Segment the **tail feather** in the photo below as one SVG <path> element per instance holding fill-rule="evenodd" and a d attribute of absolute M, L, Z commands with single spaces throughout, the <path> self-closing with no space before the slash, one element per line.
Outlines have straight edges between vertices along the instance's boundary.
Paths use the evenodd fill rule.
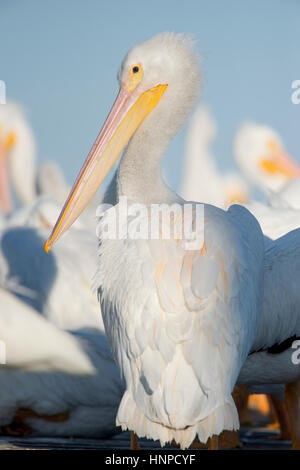
<path fill-rule="evenodd" d="M 164 426 L 147 418 L 137 406 L 130 393 L 127 389 L 120 404 L 117 416 L 116 424 L 124 430 L 132 430 L 140 437 L 144 437 L 155 440 L 159 440 L 162 446 L 169 442 L 174 441 L 180 445 L 181 449 L 187 449 L 198 436 L 200 442 L 206 443 L 209 438 L 214 435 L 218 435 L 224 430 L 235 430 L 239 429 L 239 422 L 237 410 L 232 397 L 228 398 L 227 402 L 219 406 L 210 414 L 206 418 L 191 426 L 181 429 L 176 429 Z"/>

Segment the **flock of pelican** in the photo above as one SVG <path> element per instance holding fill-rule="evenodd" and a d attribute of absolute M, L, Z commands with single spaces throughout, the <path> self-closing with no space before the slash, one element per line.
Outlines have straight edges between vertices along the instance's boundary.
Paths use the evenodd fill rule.
<path fill-rule="evenodd" d="M 181 128 L 198 100 L 201 84 L 199 61 L 188 36 L 162 33 L 132 48 L 123 60 L 119 73 L 120 92 L 71 190 L 53 162 L 37 166 L 33 136 L 19 107 L 8 104 L 0 107 L 0 200 L 3 210 L 0 221 L 0 339 L 5 343 L 7 360 L 0 370 L 0 425 L 5 433 L 18 435 L 107 436 L 119 430 L 131 430 L 131 449 L 138 449 L 138 437 L 159 440 L 162 446 L 171 442 L 185 449 L 199 441 L 214 449 L 218 448 L 218 436 L 225 431 L 233 432 L 239 429 L 239 418 L 232 392 L 237 384 L 261 388 L 267 393 L 275 386 L 283 393 L 291 425 L 293 449 L 300 448 L 300 373 L 295 346 L 300 347 L 300 292 L 297 275 L 300 271 L 300 211 L 299 166 L 286 152 L 278 135 L 269 127 L 248 123 L 237 132 L 233 147 L 239 173 L 223 175 L 212 155 L 211 144 L 217 129 L 207 108 L 198 108 L 189 128 L 184 166 L 184 176 L 179 195 L 169 188 L 162 177 L 161 162 L 168 144 Z M 204 208 L 201 246 L 188 250 L 185 237 L 154 238 L 124 237 L 112 239 L 95 235 L 96 221 L 91 200 L 123 150 L 118 170 L 101 201 L 112 204 L 124 222 L 130 217 L 119 201 L 126 197 L 129 210 L 139 204 L 147 209 L 143 222 L 150 223 L 152 205 L 185 207 L 188 202 L 192 208 L 190 226 L 195 226 L 198 207 Z M 252 185 L 266 193 L 264 203 L 250 199 Z M 13 211 L 12 187 L 22 206 Z M 105 228 L 110 210 L 101 215 L 98 226 Z M 179 223 L 186 224 L 185 216 Z"/>

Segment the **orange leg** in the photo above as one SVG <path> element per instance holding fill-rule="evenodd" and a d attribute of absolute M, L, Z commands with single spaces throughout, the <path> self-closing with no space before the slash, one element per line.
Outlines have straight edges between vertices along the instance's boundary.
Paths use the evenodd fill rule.
<path fill-rule="evenodd" d="M 219 436 L 219 448 L 222 449 L 227 449 L 240 448 L 244 445 L 240 442 L 239 437 L 240 433 L 239 430 L 235 431 L 231 431 L 225 430 Z"/>
<path fill-rule="evenodd" d="M 218 437 L 217 435 L 213 435 L 209 440 L 208 447 L 209 450 L 218 450 L 219 447 L 218 442 Z"/>
<path fill-rule="evenodd" d="M 300 450 L 300 381 L 296 382 L 285 384 L 285 399 L 286 405 L 290 420 L 291 425 L 292 445 L 293 450 Z"/>
<path fill-rule="evenodd" d="M 278 429 L 280 426 L 277 414 L 275 409 L 273 400 L 271 399 L 271 395 L 266 395 L 267 400 L 269 405 L 269 419 L 270 421 L 268 425 L 266 426 L 270 429 Z"/>
<path fill-rule="evenodd" d="M 270 429 L 280 428 L 280 434 L 277 439 L 284 440 L 291 440 L 291 429 L 289 417 L 285 403 L 283 403 L 274 396 L 270 395 L 271 410 L 273 409 L 274 418 L 270 425 L 268 425 L 269 430 Z"/>
<path fill-rule="evenodd" d="M 131 450 L 140 450 L 140 447 L 139 447 L 137 435 L 133 432 L 131 430 L 131 444 L 130 446 Z"/>
<path fill-rule="evenodd" d="M 253 421 L 250 415 L 249 409 L 248 406 L 248 398 L 249 400 L 248 390 L 246 385 L 237 385 L 234 389 L 232 395 L 236 405 L 238 411 L 240 423 L 242 425 L 252 425 Z"/>

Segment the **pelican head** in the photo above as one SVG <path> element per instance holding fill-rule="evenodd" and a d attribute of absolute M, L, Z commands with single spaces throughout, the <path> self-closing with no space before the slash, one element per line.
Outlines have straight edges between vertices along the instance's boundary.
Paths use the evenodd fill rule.
<path fill-rule="evenodd" d="M 155 109 L 155 114 L 163 112 L 165 108 L 172 109 L 169 122 L 164 128 L 175 134 L 178 131 L 191 108 L 197 98 L 200 86 L 199 60 L 193 48 L 193 43 L 190 37 L 182 34 L 176 34 L 167 32 L 159 34 L 133 47 L 125 57 L 120 68 L 119 75 L 120 88 L 126 87 L 129 79 L 131 81 L 131 74 L 135 75 L 133 83 L 138 83 L 135 94 L 139 95 L 160 85 L 164 86 L 165 93 L 164 98 Z M 139 72 L 134 74 L 135 67 L 139 68 Z M 152 121 L 155 125 L 156 120 L 153 116 Z"/>
<path fill-rule="evenodd" d="M 33 201 L 35 193 L 34 183 L 35 175 L 35 143 L 32 131 L 28 123 L 20 106 L 15 103 L 10 102 L 4 105 L 0 105 L 0 176 L 1 180 L 0 189 L 0 199 L 5 212 L 10 212 L 11 206 L 10 194 L 8 181 L 9 177 L 19 199 L 25 204 Z"/>
<path fill-rule="evenodd" d="M 54 242 L 68 229 L 81 213 L 95 193 L 116 160 L 133 135 L 141 133 L 142 128 L 145 136 L 145 125 L 149 134 L 155 134 L 156 138 L 163 140 L 162 134 L 169 140 L 178 132 L 197 97 L 200 86 L 200 78 L 198 58 L 193 50 L 192 43 L 189 37 L 170 33 L 162 33 L 132 48 L 128 53 L 123 61 L 118 75 L 120 87 L 120 91 L 112 108 L 77 178 L 50 237 L 45 244 L 45 250 L 49 251 Z M 164 126 L 160 126 L 162 114 L 164 118 Z"/>
<path fill-rule="evenodd" d="M 245 123 L 237 134 L 234 143 L 234 152 L 237 163 L 246 176 L 250 179 L 252 183 L 261 187 L 262 189 L 277 192 L 286 183 L 292 179 L 300 176 L 300 168 L 285 151 L 281 140 L 278 134 L 271 128 L 267 126 L 250 123 Z"/>
<path fill-rule="evenodd" d="M 0 121 L 0 204 L 2 209 L 6 214 L 10 213 L 12 209 L 12 205 L 9 186 L 8 177 L 9 179 L 8 170 L 8 161 L 7 161 L 12 149 L 15 145 L 15 134 L 12 130 L 7 132 L 3 124 Z"/>

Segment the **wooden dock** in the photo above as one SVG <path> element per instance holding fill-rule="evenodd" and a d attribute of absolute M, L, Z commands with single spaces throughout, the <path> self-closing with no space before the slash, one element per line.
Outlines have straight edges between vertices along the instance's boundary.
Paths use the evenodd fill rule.
<path fill-rule="evenodd" d="M 16 437 L 0 436 L 0 450 L 117 450 L 121 451 L 130 449 L 130 436 L 129 432 L 124 432 L 107 439 L 62 438 L 40 437 L 28 437 L 20 438 Z M 283 441 L 276 439 L 277 433 L 273 430 L 271 431 L 266 428 L 246 428 L 241 430 L 240 437 L 243 447 L 235 450 L 289 450 L 291 447 L 291 441 Z M 159 450 L 161 448 L 158 442 L 151 441 L 144 439 L 140 439 L 139 443 L 142 450 L 147 449 Z M 174 447 L 166 446 L 164 449 L 174 450 Z"/>

